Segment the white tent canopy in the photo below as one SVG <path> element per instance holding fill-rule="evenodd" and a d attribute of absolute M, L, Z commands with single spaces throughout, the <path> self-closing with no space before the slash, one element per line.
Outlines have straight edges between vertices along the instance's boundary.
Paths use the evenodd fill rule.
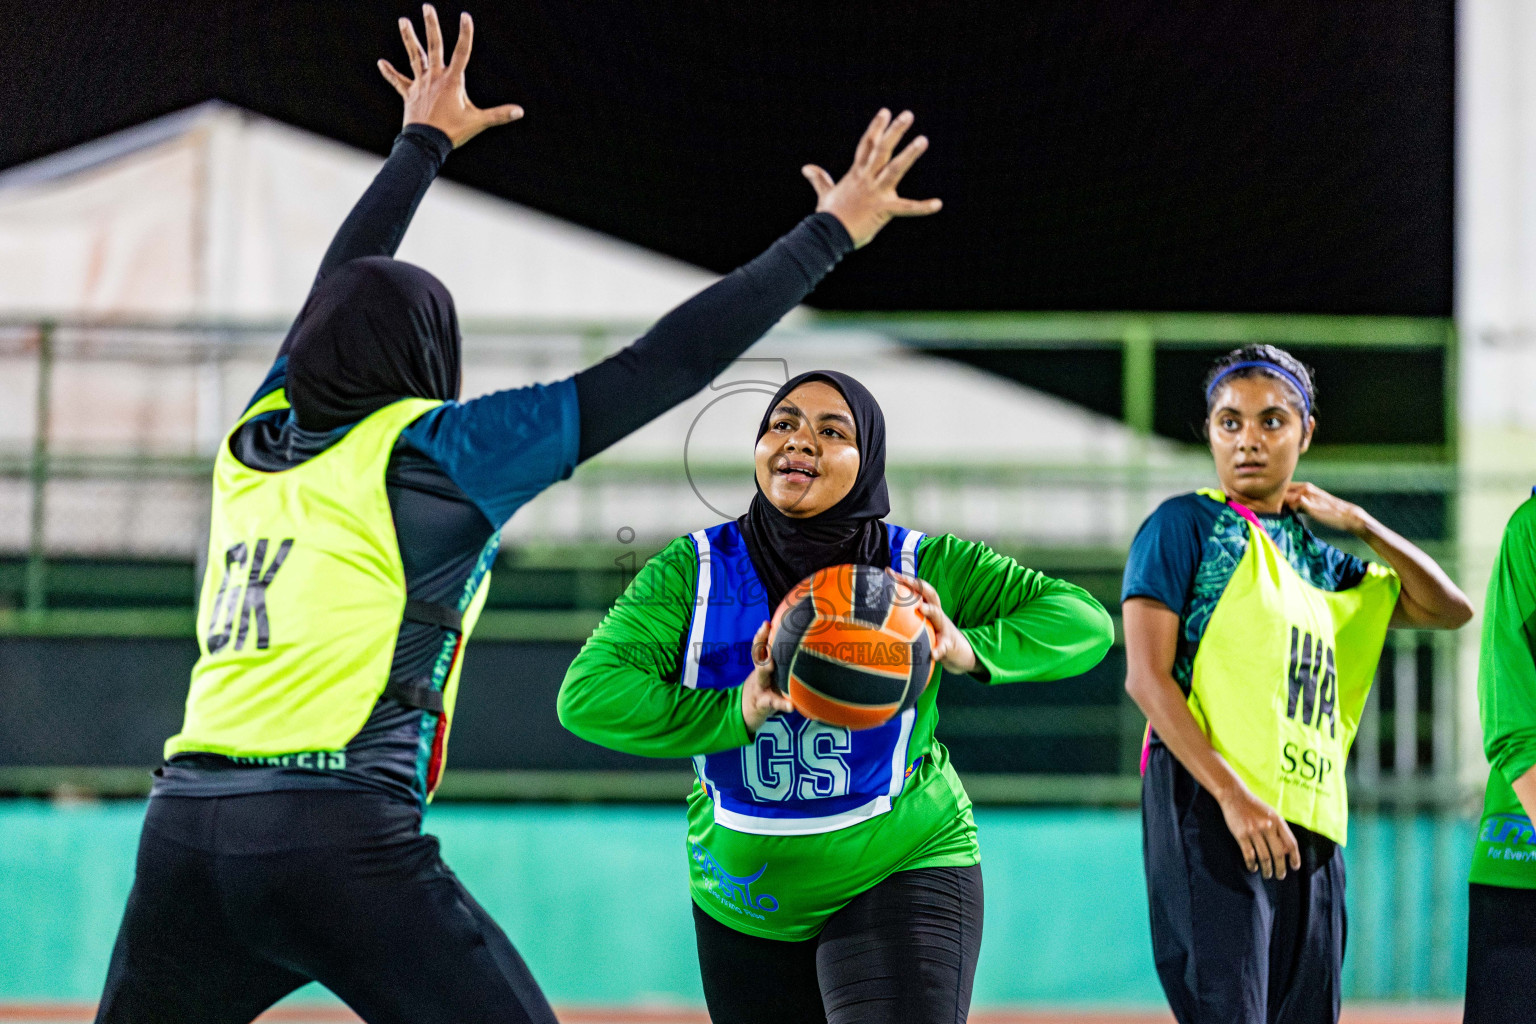
<path fill-rule="evenodd" d="M 226 105 L 207 103 L 0 174 L 0 311 L 80 315 L 278 319 L 290 317 L 301 304 L 333 232 L 379 168 L 378 157 Z M 439 182 L 424 201 L 398 256 L 430 268 L 450 286 L 464 319 L 514 318 L 653 319 L 715 278 L 700 269 L 453 183 Z"/>

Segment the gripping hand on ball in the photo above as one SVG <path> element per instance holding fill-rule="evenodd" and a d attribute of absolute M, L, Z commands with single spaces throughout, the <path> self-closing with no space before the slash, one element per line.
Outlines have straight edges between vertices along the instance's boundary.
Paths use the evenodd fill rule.
<path fill-rule="evenodd" d="M 509 123 L 523 117 L 521 106 L 509 104 L 487 109 L 479 109 L 468 99 L 465 87 L 465 72 L 472 47 L 473 21 L 467 12 L 460 15 L 459 33 L 451 59 L 445 65 L 443 40 L 436 10 L 430 3 L 423 6 L 427 46 L 424 50 L 409 19 L 400 18 L 399 25 L 414 77 L 407 77 L 385 59 L 376 63 L 381 73 L 405 101 L 403 124 L 426 124 L 443 131 L 456 149 L 487 128 Z"/>
<path fill-rule="evenodd" d="M 978 665 L 973 647 L 968 639 L 943 610 L 939 596 L 931 583 L 887 569 L 893 577 L 916 593 L 919 599 L 918 611 L 930 624 L 936 636 L 931 656 L 946 669 L 956 673 L 971 673 Z"/>
<path fill-rule="evenodd" d="M 775 680 L 775 668 L 769 642 L 770 625 L 765 621 L 753 638 L 751 652 L 754 668 L 741 685 L 743 718 L 749 735 L 753 737 L 766 721 L 776 713 L 793 711 L 794 707 L 789 698 L 778 689 Z"/>

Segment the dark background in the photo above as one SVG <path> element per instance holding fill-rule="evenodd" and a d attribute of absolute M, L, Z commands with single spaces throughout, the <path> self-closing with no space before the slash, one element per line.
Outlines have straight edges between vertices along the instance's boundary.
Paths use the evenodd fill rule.
<path fill-rule="evenodd" d="M 1450 315 L 1452 262 L 1453 9 L 1451 0 L 1264 0 L 1172 3 L 1167 0 L 1036 0 L 993 7 L 944 3 L 683 3 L 624 0 L 471 0 L 478 28 L 469 92 L 482 105 L 516 100 L 529 111 L 524 122 L 483 135 L 448 163 L 449 177 L 723 272 L 754 254 L 812 206 L 797 167 L 811 160 L 840 173 L 864 124 L 879 105 L 910 106 L 934 145 L 909 178 L 908 195 L 944 197 L 946 211 L 926 222 L 899 224 L 825 283 L 813 299 L 824 308 L 1198 310 Z M 399 101 L 372 66 L 379 55 L 405 65 L 393 18 L 417 12 L 410 4 L 212 0 L 196 3 L 54 1 L 0 4 L 8 37 L 0 80 L 0 167 L 13 165 L 214 97 L 381 154 L 398 126 Z M 459 5 L 443 3 L 444 21 L 452 27 Z"/>

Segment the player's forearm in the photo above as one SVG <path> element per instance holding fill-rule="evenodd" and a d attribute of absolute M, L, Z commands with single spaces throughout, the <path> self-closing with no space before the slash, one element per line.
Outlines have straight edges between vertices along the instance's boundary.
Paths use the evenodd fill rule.
<path fill-rule="evenodd" d="M 1132 666 L 1128 669 L 1126 689 L 1148 720 L 1159 739 L 1200 784 L 1220 802 L 1245 785 L 1226 761 L 1217 753 L 1189 710 L 1187 699 L 1172 677 Z"/>
<path fill-rule="evenodd" d="M 656 758 L 687 757 L 740 747 L 749 741 L 740 711 L 740 697 L 736 690 L 691 690 L 649 674 L 588 644 L 567 673 L 556 705 L 561 724 L 584 740 L 629 754 Z"/>
<path fill-rule="evenodd" d="M 338 229 L 322 260 L 315 283 L 346 262 L 368 256 L 394 256 L 421 201 L 453 147 L 445 134 L 430 126 L 413 124 L 407 126 L 396 138 L 389 157 Z M 288 353 L 294 334 L 292 328 L 278 351 L 279 359 Z"/>
<path fill-rule="evenodd" d="M 988 683 L 1061 680 L 1090 670 L 1102 660 L 1114 641 L 1113 621 L 1106 610 L 1087 591 L 1065 581 L 1049 580 L 1048 586 L 1021 607 L 987 625 L 962 630 L 971 644 Z"/>
<path fill-rule="evenodd" d="M 321 263 L 317 280 L 345 262 L 365 256 L 394 256 L 419 205 L 452 149 L 449 139 L 442 131 L 427 125 L 413 124 L 405 127 L 395 140 L 389 157 L 339 228 Z"/>
<path fill-rule="evenodd" d="M 576 375 L 581 430 L 579 460 L 586 460 L 695 394 L 802 301 L 853 246 L 846 231 L 832 214 L 817 214 L 805 220 L 758 257 L 674 309 L 633 345 Z"/>
<path fill-rule="evenodd" d="M 1368 514 L 1364 514 L 1357 534 L 1398 573 L 1402 587 L 1398 608 L 1393 617 L 1393 625 L 1437 629 L 1456 629 L 1472 618 L 1473 610 L 1468 598 L 1432 558 L 1416 546 Z"/>

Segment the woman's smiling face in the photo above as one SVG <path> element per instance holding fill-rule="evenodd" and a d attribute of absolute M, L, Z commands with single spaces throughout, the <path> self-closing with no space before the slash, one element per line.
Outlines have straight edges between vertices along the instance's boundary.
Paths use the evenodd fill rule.
<path fill-rule="evenodd" d="M 824 381 L 810 381 L 794 389 L 775 406 L 768 420 L 768 428 L 757 443 L 755 451 L 756 480 L 762 492 L 779 511 L 792 518 L 809 518 L 828 510 L 850 492 L 857 477 L 861 461 L 853 414 L 839 390 Z"/>

